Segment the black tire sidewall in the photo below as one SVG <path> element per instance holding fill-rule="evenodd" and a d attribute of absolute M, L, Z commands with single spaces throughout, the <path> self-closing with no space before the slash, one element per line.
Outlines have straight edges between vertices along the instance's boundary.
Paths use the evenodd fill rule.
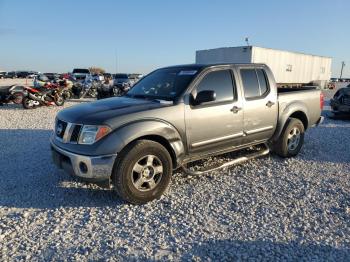
<path fill-rule="evenodd" d="M 25 109 L 34 109 L 35 107 L 36 106 L 31 107 L 26 105 L 28 104 L 26 103 L 28 100 L 32 100 L 26 97 L 24 97 L 22 101 L 22 104 Z"/>
<path fill-rule="evenodd" d="M 282 157 L 292 157 L 297 155 L 300 151 L 303 145 L 304 141 L 304 134 L 305 130 L 303 124 L 299 119 L 291 118 L 286 125 L 277 144 L 277 151 L 276 149 L 277 154 L 281 156 Z M 296 149 L 292 150 L 288 150 L 288 136 L 290 132 L 294 127 L 298 128 L 300 132 L 300 140 L 298 145 Z"/>
<path fill-rule="evenodd" d="M 59 99 L 61 99 L 61 101 L 60 103 L 58 99 L 55 99 L 55 104 L 58 106 L 63 106 L 65 102 L 64 98 L 60 96 Z"/>
<path fill-rule="evenodd" d="M 169 152 L 160 144 L 153 141 L 143 140 L 139 140 L 129 146 L 121 153 L 120 158 L 116 163 L 113 179 L 113 183 L 118 194 L 126 201 L 136 204 L 142 204 L 160 198 L 162 194 L 166 191 L 171 180 L 172 172 L 172 161 Z M 147 155 L 155 155 L 162 162 L 163 168 L 163 172 L 161 180 L 157 186 L 152 190 L 144 192 L 136 189 L 133 184 L 131 178 L 131 173 L 135 164 L 138 160 Z"/>

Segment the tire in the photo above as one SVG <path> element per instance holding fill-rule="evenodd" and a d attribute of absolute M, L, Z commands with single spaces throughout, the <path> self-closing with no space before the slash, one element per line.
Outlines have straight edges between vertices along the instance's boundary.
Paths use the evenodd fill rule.
<path fill-rule="evenodd" d="M 33 100 L 27 97 L 24 97 L 22 101 L 22 104 L 25 109 L 33 109 L 37 106 L 33 105 L 29 105 L 31 104 L 30 101 L 34 102 L 33 101 Z"/>
<path fill-rule="evenodd" d="M 296 156 L 300 151 L 302 147 L 304 140 L 304 135 L 305 129 L 303 123 L 298 119 L 294 118 L 290 118 L 285 125 L 282 132 L 280 136 L 274 145 L 274 152 L 281 157 L 287 158 L 290 157 Z"/>
<path fill-rule="evenodd" d="M 171 180 L 172 172 L 172 160 L 170 155 L 166 148 L 156 142 L 148 140 L 139 140 L 132 143 L 123 150 L 117 159 L 112 177 L 112 182 L 117 193 L 121 198 L 127 202 L 134 204 L 143 204 L 161 197 L 168 187 Z"/>
<path fill-rule="evenodd" d="M 62 96 L 57 94 L 55 97 L 54 102 L 57 106 L 63 106 L 65 102 L 65 100 Z"/>

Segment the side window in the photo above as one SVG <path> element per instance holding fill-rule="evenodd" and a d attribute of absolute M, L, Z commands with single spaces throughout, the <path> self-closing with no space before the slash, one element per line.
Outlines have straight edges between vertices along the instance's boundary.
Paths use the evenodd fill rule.
<path fill-rule="evenodd" d="M 246 98 L 260 97 L 260 91 L 259 84 L 256 73 L 255 69 L 241 69 L 240 71 L 244 89 L 245 97 Z"/>
<path fill-rule="evenodd" d="M 266 75 L 263 69 L 241 69 L 240 71 L 244 89 L 245 97 L 246 98 L 248 99 L 253 98 L 258 98 L 262 96 L 268 92 L 269 88 L 267 80 Z"/>
<path fill-rule="evenodd" d="M 257 73 L 260 86 L 260 90 L 261 94 L 259 95 L 263 95 L 268 92 L 268 85 L 266 75 L 264 71 L 262 70 L 264 69 L 257 69 L 256 71 Z"/>
<path fill-rule="evenodd" d="M 232 78 L 230 70 L 222 70 L 220 71 L 216 71 L 209 73 L 203 78 L 199 84 L 196 89 L 197 94 L 201 91 L 207 90 L 211 90 L 215 91 L 216 95 L 216 99 L 215 102 L 232 101 L 234 96 L 234 91 Z"/>

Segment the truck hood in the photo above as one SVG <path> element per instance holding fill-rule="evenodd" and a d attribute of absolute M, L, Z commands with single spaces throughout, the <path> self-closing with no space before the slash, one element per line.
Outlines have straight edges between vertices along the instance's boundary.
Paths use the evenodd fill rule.
<path fill-rule="evenodd" d="M 157 101 L 152 100 L 137 99 L 125 97 L 114 97 L 93 102 L 89 103 L 83 103 L 63 110 L 58 113 L 57 118 L 67 122 L 79 124 L 85 124 L 96 125 L 105 124 L 109 120 L 113 119 L 117 117 L 125 115 L 159 108 L 164 107 L 170 105 L 167 103 L 161 103 Z"/>

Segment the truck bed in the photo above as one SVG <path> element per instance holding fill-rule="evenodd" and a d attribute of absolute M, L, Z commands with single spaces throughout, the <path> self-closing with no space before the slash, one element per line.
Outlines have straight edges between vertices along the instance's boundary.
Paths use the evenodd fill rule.
<path fill-rule="evenodd" d="M 309 127 L 315 124 L 318 120 L 321 113 L 320 100 L 320 95 L 321 91 L 315 87 L 301 87 L 299 88 L 278 88 L 277 94 L 278 92 L 279 110 L 279 116 L 280 118 L 286 115 L 286 114 L 292 107 L 297 106 L 303 108 L 308 118 L 308 125 Z"/>

